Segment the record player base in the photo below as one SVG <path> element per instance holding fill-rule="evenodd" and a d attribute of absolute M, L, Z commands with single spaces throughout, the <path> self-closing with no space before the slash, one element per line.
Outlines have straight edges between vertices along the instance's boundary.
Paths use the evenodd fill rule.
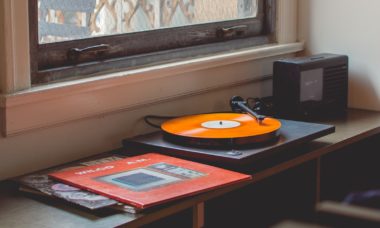
<path fill-rule="evenodd" d="M 333 125 L 312 123 L 287 120 L 280 120 L 282 125 L 277 135 L 279 136 L 266 143 L 250 144 L 242 146 L 238 145 L 234 145 L 219 147 L 198 147 L 170 141 L 166 140 L 162 132 L 157 132 L 146 135 L 139 136 L 131 139 L 127 139 L 123 140 L 123 144 L 126 150 L 130 151 L 132 153 L 135 151 L 155 151 L 174 156 L 179 156 L 186 159 L 194 159 L 201 162 L 205 162 L 218 163 L 222 165 L 232 166 L 235 165 L 249 164 L 263 158 L 268 157 L 277 153 L 285 153 L 288 149 L 300 144 L 309 142 L 320 137 L 327 135 L 334 132 L 335 128 Z"/>

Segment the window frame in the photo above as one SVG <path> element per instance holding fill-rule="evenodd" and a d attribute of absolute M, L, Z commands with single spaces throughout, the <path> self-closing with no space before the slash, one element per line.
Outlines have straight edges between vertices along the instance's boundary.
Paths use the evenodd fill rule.
<path fill-rule="evenodd" d="M 153 108 L 164 102 L 176 102 L 182 98 L 211 92 L 243 85 L 249 87 L 252 91 L 252 86 L 259 82 L 257 91 L 270 91 L 267 83 L 261 84 L 261 76 L 271 74 L 271 66 L 273 59 L 281 58 L 285 55 L 292 55 L 305 49 L 304 43 L 298 37 L 298 0 L 276 0 L 276 22 L 275 42 L 268 45 L 251 47 L 239 50 L 180 61 L 113 73 L 105 73 L 99 76 L 78 80 L 42 85 L 31 85 L 30 64 L 31 60 L 30 51 L 28 1 L 4 0 L 0 2 L 4 8 L 0 15 L 6 31 L 0 38 L 0 43 L 5 47 L 4 54 L 7 58 L 0 62 L 0 66 L 4 70 L 0 108 L 3 125 L 2 129 L 4 136 L 23 135 L 39 129 L 47 129 L 81 120 L 86 120 L 126 111 L 140 111 L 146 108 Z M 225 67 L 232 67 L 233 71 L 225 71 Z M 26 112 L 29 118 L 24 118 Z"/>
<path fill-rule="evenodd" d="M 39 84 L 71 79 L 94 76 L 108 72 L 120 71 L 146 65 L 169 62 L 175 59 L 185 59 L 189 57 L 201 56 L 249 47 L 274 42 L 275 34 L 276 0 L 259 0 L 259 12 L 257 18 L 242 19 L 212 23 L 154 30 L 150 31 L 108 36 L 83 39 L 78 40 L 43 44 L 38 44 L 38 13 L 37 0 L 29 0 L 30 49 L 31 63 L 31 76 L 32 84 Z M 118 50 L 122 47 L 122 51 L 116 52 L 111 52 L 109 56 L 97 53 L 94 55 L 84 55 L 74 61 L 69 59 L 68 54 L 69 50 L 75 48 L 85 48 L 91 46 L 99 45 L 100 44 L 106 44 Z M 240 25 L 244 25 L 248 27 L 248 32 L 234 36 L 229 36 L 223 37 L 217 34 L 221 28 L 228 28 Z M 192 34 L 200 34 L 198 33 L 208 34 L 205 40 L 200 40 Z M 170 40 L 171 43 L 167 44 L 167 36 L 168 32 L 177 38 Z M 144 40 L 143 44 L 130 45 L 130 43 L 136 41 Z M 190 36 L 190 39 L 183 39 Z M 158 46 L 163 48 L 157 49 Z"/>

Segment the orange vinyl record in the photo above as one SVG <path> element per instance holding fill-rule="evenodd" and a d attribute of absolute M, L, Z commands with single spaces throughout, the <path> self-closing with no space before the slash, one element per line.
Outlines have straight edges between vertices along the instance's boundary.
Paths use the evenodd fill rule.
<path fill-rule="evenodd" d="M 165 134 L 164 135 L 167 139 L 181 143 L 185 143 L 202 146 L 214 146 L 237 145 L 242 145 L 267 141 L 277 137 L 277 132 L 281 126 L 281 122 L 278 120 L 273 118 L 267 117 L 260 123 L 253 117 L 247 114 L 237 113 L 211 113 L 209 114 L 202 114 L 186 116 L 172 119 L 163 123 L 161 127 Z"/>

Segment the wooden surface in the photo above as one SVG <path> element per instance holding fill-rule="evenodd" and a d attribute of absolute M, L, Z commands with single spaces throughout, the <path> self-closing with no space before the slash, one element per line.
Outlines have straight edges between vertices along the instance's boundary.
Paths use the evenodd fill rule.
<path fill-rule="evenodd" d="M 344 227 L 380 227 L 380 210 L 378 209 L 365 207 L 338 202 L 330 201 L 325 201 L 316 205 L 316 213 L 313 218 L 305 221 L 285 220 L 275 225 L 271 226 L 271 228 L 311 228 Z"/>
<path fill-rule="evenodd" d="M 159 209 L 142 214 L 135 215 L 127 213 L 107 213 L 103 215 L 87 212 L 66 204 L 51 200 L 38 200 L 31 197 L 27 197 L 17 191 L 17 186 L 7 181 L 0 183 L 0 227 L 105 227 L 112 227 L 126 224 L 130 227 L 140 226 L 189 208 L 196 206 L 203 202 L 241 188 L 247 184 L 240 184 L 176 201 Z M 350 109 L 347 118 L 325 122 L 336 126 L 336 132 L 321 138 L 299 148 L 301 153 L 297 153 L 292 157 L 279 162 L 275 162 L 273 166 L 268 167 L 254 173 L 254 182 L 258 181 L 304 163 L 308 161 L 316 159 L 325 154 L 332 152 L 350 145 L 354 143 L 380 133 L 380 112 L 376 112 Z"/>
<path fill-rule="evenodd" d="M 372 208 L 354 205 L 351 205 L 338 202 L 328 201 L 324 201 L 326 202 L 319 203 L 316 207 L 317 213 L 321 214 L 325 214 L 340 220 L 349 219 L 356 220 L 364 222 L 370 222 L 374 223 L 378 228 L 380 225 L 380 210 L 376 208 Z"/>

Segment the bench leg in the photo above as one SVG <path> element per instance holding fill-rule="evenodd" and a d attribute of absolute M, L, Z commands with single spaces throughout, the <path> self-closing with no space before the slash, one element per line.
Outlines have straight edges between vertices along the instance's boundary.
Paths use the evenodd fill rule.
<path fill-rule="evenodd" d="M 204 227 L 204 204 L 203 202 L 193 206 L 193 228 L 200 228 Z"/>

